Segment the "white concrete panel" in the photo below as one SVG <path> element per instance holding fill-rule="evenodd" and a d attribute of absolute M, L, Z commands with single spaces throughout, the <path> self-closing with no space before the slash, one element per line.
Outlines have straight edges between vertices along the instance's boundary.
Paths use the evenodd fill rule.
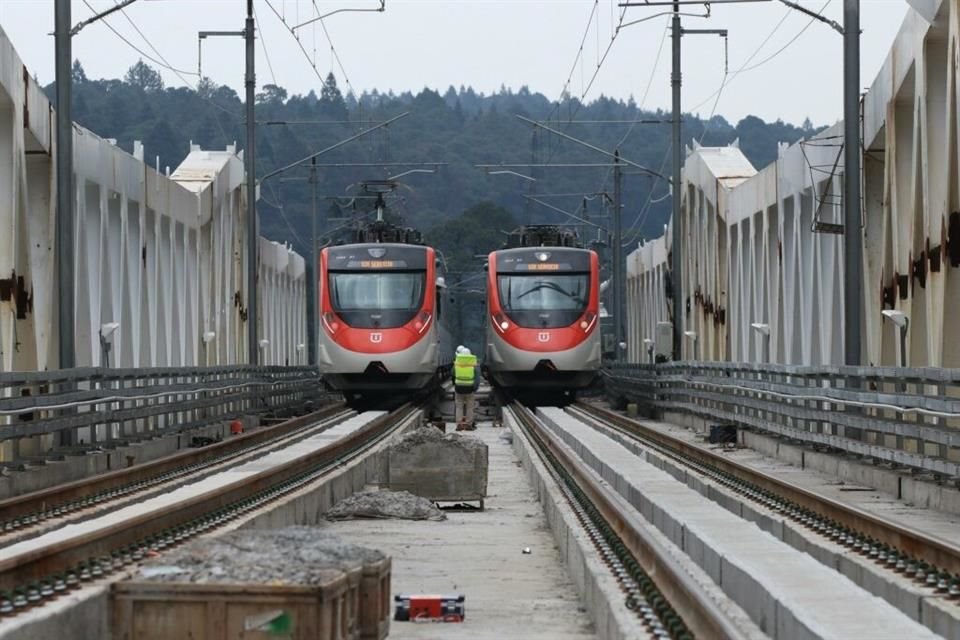
<path fill-rule="evenodd" d="M 246 205 L 242 156 L 232 146 L 220 152 L 193 147 L 184 162 L 169 176 L 144 162 L 142 145 L 136 141 L 132 155 L 84 128 L 74 125 L 75 221 L 76 267 L 73 272 L 76 301 L 75 339 L 78 365 L 102 365 L 101 326 L 115 322 L 121 326 L 111 335 L 110 366 L 137 367 L 240 364 L 247 360 Z M 0 28 L 0 371 L 57 368 L 57 286 L 54 247 L 56 210 L 54 111 Z M 296 364 L 305 352 L 297 347 L 305 341 L 305 265 L 302 258 L 288 248 L 260 239 L 260 310 L 248 319 L 259 322 L 259 334 L 269 340 L 263 363 Z"/>
<path fill-rule="evenodd" d="M 755 361 L 762 359 L 764 339 L 749 327 L 756 321 L 771 325 L 770 358 L 773 362 L 808 365 L 841 364 L 843 355 L 843 236 L 814 230 L 815 222 L 841 224 L 843 179 L 842 122 L 811 139 L 780 147 L 777 160 L 757 173 L 735 145 L 723 148 L 690 149 L 684 166 L 681 228 L 687 229 L 682 253 L 684 298 L 678 309 L 691 305 L 683 326 L 698 333 L 700 359 Z M 960 253 L 960 82 L 960 0 L 914 0 L 884 66 L 863 99 L 864 152 L 862 162 L 864 278 L 855 285 L 862 293 L 864 365 L 897 365 L 896 329 L 882 318 L 881 310 L 895 308 L 909 315 L 908 366 L 960 367 L 960 326 L 953 320 L 960 311 L 960 260 L 950 261 Z M 643 336 L 658 321 L 669 321 L 674 307 L 661 304 L 669 278 L 672 229 L 667 227 L 664 236 L 627 255 L 628 290 L 634 281 L 643 283 L 627 310 L 629 326 L 640 326 Z M 692 341 L 684 341 L 682 357 L 691 358 Z M 630 360 L 639 361 L 642 348 L 629 348 Z M 661 247 L 656 256 L 647 247 Z"/>

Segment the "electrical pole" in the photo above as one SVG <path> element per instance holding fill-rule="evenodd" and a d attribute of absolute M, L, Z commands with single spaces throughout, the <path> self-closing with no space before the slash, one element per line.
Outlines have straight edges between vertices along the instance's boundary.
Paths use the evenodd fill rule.
<path fill-rule="evenodd" d="M 74 333 L 75 321 L 74 260 L 74 213 L 72 112 L 71 103 L 72 75 L 71 0 L 57 0 L 55 8 L 56 102 L 57 117 L 56 126 L 56 164 L 57 208 L 55 237 L 58 285 L 58 352 L 60 370 L 76 367 Z"/>
<path fill-rule="evenodd" d="M 679 12 L 679 2 L 674 2 L 672 21 L 672 72 L 671 76 L 672 96 L 672 143 L 673 147 L 672 162 L 672 208 L 671 273 L 672 295 L 674 312 L 673 325 L 673 360 L 682 360 L 683 323 L 685 308 L 682 298 L 681 274 L 683 241 L 681 218 L 681 203 L 683 187 L 681 179 L 682 140 L 681 115 L 681 44 L 682 30 Z"/>
<path fill-rule="evenodd" d="M 844 148 L 845 202 L 844 221 L 844 328 L 845 364 L 852 366 L 862 365 L 861 356 L 862 250 L 861 221 L 861 171 L 859 47 L 860 30 L 859 17 L 860 5 L 859 0 L 844 0 Z"/>
<path fill-rule="evenodd" d="M 309 180 L 311 191 L 311 245 L 308 259 L 310 263 L 307 270 L 307 328 L 308 362 L 311 367 L 317 366 L 317 348 L 318 310 L 319 283 L 318 278 L 319 273 L 317 219 L 317 176 L 316 157 L 311 159 Z"/>
<path fill-rule="evenodd" d="M 248 292 L 247 317 L 249 365 L 258 364 L 259 349 L 258 336 L 257 274 L 258 268 L 258 235 L 256 205 L 255 140 L 256 131 L 255 110 L 255 30 L 253 12 L 253 0 L 246 0 L 247 12 L 245 31 L 246 49 L 246 69 L 245 76 L 246 98 L 246 131 L 245 166 L 247 182 L 247 288 Z"/>
<path fill-rule="evenodd" d="M 622 172 L 618 149 L 614 154 L 614 194 L 613 215 L 614 233 L 612 259 L 614 263 L 614 267 L 612 271 L 613 285 L 613 296 L 614 330 L 615 342 L 614 361 L 619 362 L 621 358 L 621 343 L 623 339 L 623 326 L 624 271 L 624 266 L 622 258 L 622 226 L 621 222 L 622 204 Z"/>
<path fill-rule="evenodd" d="M 682 29 L 680 5 L 701 4 L 692 0 L 646 0 L 642 2 L 622 2 L 621 7 L 645 7 L 672 6 L 671 38 L 672 42 L 672 71 L 671 76 L 672 98 L 672 227 L 670 271 L 671 281 L 671 296 L 673 300 L 673 323 L 672 348 L 674 360 L 681 360 L 686 310 L 682 280 L 682 259 L 684 244 L 681 204 L 683 195 L 682 174 L 682 161 L 684 153 L 682 132 L 681 91 L 682 84 L 681 39 L 684 34 L 719 35 L 726 38 L 728 34 L 726 29 Z M 767 0 L 715 0 L 715 4 L 732 4 L 762 2 Z M 710 2 L 702 2 L 707 8 L 707 14 L 699 17 L 710 17 Z M 651 18 L 646 18 L 635 22 L 642 22 Z"/>

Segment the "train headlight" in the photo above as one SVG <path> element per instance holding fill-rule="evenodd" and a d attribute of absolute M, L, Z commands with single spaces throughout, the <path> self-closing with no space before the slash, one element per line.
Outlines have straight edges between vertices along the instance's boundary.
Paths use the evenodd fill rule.
<path fill-rule="evenodd" d="M 419 313 L 419 314 L 416 320 L 413 325 L 418 334 L 422 334 L 426 330 L 429 325 L 430 321 L 432 317 L 430 313 L 423 311 Z"/>
<path fill-rule="evenodd" d="M 338 331 L 340 327 L 337 317 L 333 312 L 327 312 L 322 315 L 322 320 L 324 325 L 328 332 L 332 335 Z"/>
<path fill-rule="evenodd" d="M 498 312 L 494 315 L 492 319 L 495 327 L 501 332 L 505 332 L 509 329 L 510 325 L 506 319 L 503 314 Z"/>
<path fill-rule="evenodd" d="M 585 332 L 589 332 L 592 328 L 595 323 L 597 315 L 591 311 L 588 311 L 584 316 L 579 325 L 581 329 Z"/>
<path fill-rule="evenodd" d="M 508 322 L 504 320 L 499 325 L 501 329 L 505 331 L 506 330 L 509 328 L 509 324 Z"/>

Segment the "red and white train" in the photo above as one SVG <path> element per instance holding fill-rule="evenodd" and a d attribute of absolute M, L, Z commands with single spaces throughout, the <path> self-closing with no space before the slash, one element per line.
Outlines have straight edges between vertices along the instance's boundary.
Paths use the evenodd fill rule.
<path fill-rule="evenodd" d="M 487 379 L 509 397 L 524 396 L 553 401 L 572 400 L 577 391 L 589 386 L 596 380 L 601 364 L 601 334 L 599 324 L 599 260 L 595 251 L 567 246 L 526 246 L 493 251 L 488 258 L 486 350 L 483 365 Z"/>
<path fill-rule="evenodd" d="M 439 386 L 444 376 L 448 375 L 453 357 L 453 350 L 445 316 L 448 308 L 441 264 L 433 247 L 395 243 L 357 243 L 323 249 L 320 255 L 319 275 L 320 299 L 319 364 L 326 386 L 342 393 L 349 404 L 366 406 L 400 401 Z"/>

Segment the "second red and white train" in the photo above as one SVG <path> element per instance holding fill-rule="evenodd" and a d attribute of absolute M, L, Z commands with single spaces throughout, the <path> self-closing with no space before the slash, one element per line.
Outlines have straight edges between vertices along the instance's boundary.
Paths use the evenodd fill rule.
<path fill-rule="evenodd" d="M 525 397 L 537 402 L 562 402 L 572 400 L 577 391 L 587 388 L 596 380 L 601 364 L 601 346 L 599 322 L 599 260 L 595 251 L 567 246 L 529 246 L 494 251 L 488 256 L 486 350 L 483 364 L 486 376 L 507 397 Z"/>

